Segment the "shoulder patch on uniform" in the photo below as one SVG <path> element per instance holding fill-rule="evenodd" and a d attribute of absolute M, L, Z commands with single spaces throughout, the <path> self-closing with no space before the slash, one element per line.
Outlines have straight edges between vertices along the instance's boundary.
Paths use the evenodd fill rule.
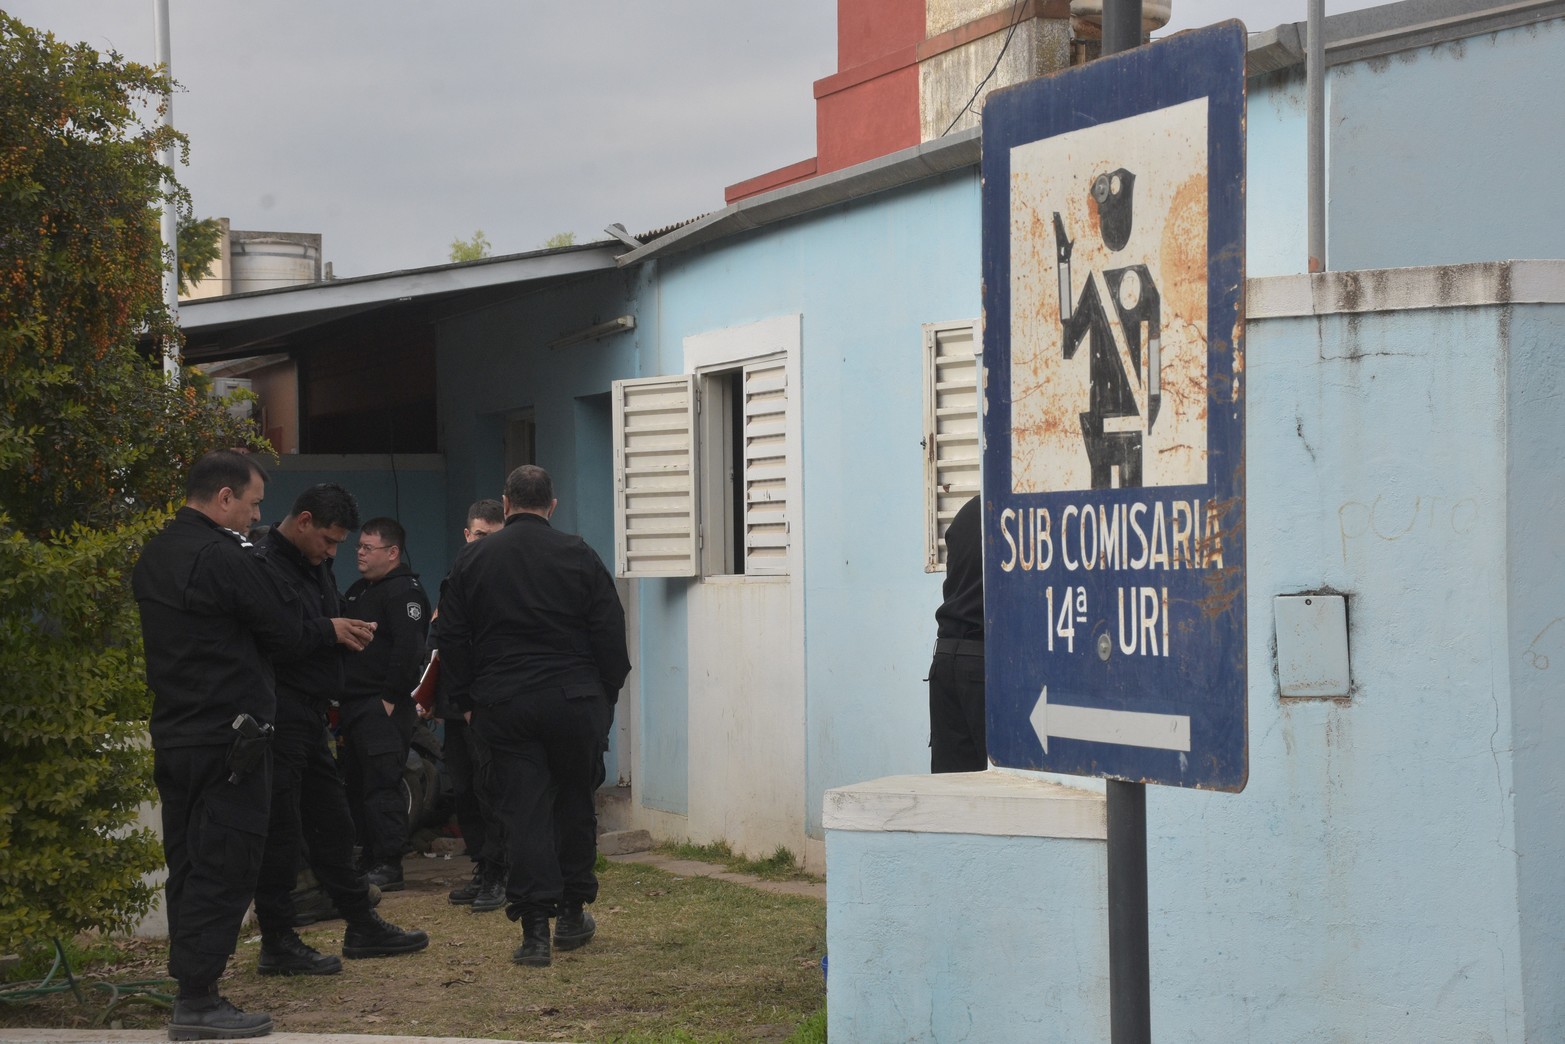
<path fill-rule="evenodd" d="M 419 602 L 407 602 L 407 613 L 410 619 L 417 621 L 422 619 L 423 612 L 423 608 Z"/>

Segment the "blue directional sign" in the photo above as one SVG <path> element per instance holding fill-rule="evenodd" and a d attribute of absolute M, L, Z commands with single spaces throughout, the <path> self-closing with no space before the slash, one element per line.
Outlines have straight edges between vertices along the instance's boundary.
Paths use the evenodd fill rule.
<path fill-rule="evenodd" d="M 1160 784 L 1239 791 L 1247 778 L 1243 304 L 1246 38 L 1242 24 L 1231 22 L 1147 45 L 990 95 L 983 112 L 984 510 L 988 751 L 998 765 Z"/>

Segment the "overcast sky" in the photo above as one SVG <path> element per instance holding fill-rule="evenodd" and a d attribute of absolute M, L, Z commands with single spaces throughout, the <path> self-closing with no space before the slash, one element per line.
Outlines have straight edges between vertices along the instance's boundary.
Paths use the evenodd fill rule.
<path fill-rule="evenodd" d="M 183 90 L 174 99 L 174 123 L 191 138 L 191 161 L 181 174 L 200 216 L 227 216 L 240 229 L 323 233 L 323 253 L 340 277 L 444 263 L 452 240 L 483 229 L 497 255 L 538 249 L 555 232 L 575 232 L 578 243 L 604 239 L 604 226 L 621 221 L 635 234 L 722 208 L 724 186 L 815 155 L 813 82 L 836 71 L 836 0 L 530 0 L 332 0 L 171 0 L 172 69 Z M 32 26 L 151 64 L 155 57 L 154 0 L 0 0 L 9 13 Z M 1174 0 L 1169 32 L 1240 16 L 1252 32 L 1306 18 L 1306 0 Z M 1374 5 L 1369 2 L 1327 0 L 1328 14 Z"/>

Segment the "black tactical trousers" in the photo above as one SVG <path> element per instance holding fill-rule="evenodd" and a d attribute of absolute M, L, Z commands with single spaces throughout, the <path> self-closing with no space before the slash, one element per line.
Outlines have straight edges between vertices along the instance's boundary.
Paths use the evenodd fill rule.
<path fill-rule="evenodd" d="M 445 720 L 443 749 L 444 763 L 451 780 L 458 823 L 470 858 L 493 871 L 502 870 L 506 863 L 503 825 L 499 822 L 494 800 L 496 785 L 490 751 L 475 729 L 458 713 Z"/>
<path fill-rule="evenodd" d="M 984 655 L 936 651 L 929 672 L 929 696 L 931 767 L 932 773 L 984 771 L 987 767 Z M 980 642 L 965 643 L 981 647 Z"/>
<path fill-rule="evenodd" d="M 381 700 L 371 697 L 340 704 L 340 722 L 345 744 L 343 769 L 358 839 L 363 848 L 363 863 L 369 867 L 384 864 L 399 864 L 407 849 L 409 831 L 407 801 L 401 785 L 416 714 L 410 701 L 394 715 L 388 715 Z"/>
<path fill-rule="evenodd" d="M 285 693 L 279 694 L 277 719 L 272 744 L 274 762 L 270 822 L 255 898 L 257 917 L 264 935 L 278 934 L 292 929 L 295 913 L 292 894 L 303 854 L 308 851 L 308 863 L 329 897 L 350 922 L 370 910 L 366 876 L 355 868 L 353 857 L 354 829 L 343 780 L 332 752 L 323 712 L 312 710 L 303 701 Z"/>
<path fill-rule="evenodd" d="M 505 829 L 509 869 L 507 885 L 508 913 L 515 918 L 527 913 L 556 914 L 561 904 L 590 903 L 597 897 L 595 791 L 603 770 L 601 744 L 612 718 L 612 707 L 597 683 L 535 689 L 499 703 L 483 705 L 474 714 L 475 729 L 491 748 L 499 784 L 498 810 Z"/>
<path fill-rule="evenodd" d="M 227 763 L 228 745 L 158 748 L 154 754 L 154 777 L 161 801 L 164 851 L 169 873 L 165 888 L 170 945 L 169 972 L 186 996 L 204 994 L 214 988 L 235 948 L 242 920 L 254 894 L 266 835 L 271 791 L 271 759 L 269 751 L 253 771 L 231 784 Z"/>

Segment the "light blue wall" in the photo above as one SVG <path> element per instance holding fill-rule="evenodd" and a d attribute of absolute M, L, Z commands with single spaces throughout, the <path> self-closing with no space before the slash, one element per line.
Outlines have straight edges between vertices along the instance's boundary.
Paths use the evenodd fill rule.
<path fill-rule="evenodd" d="M 1565 660 L 1565 557 L 1559 521 L 1565 508 L 1565 350 L 1565 306 L 1505 306 L 1251 321 L 1247 421 L 1250 776 L 1239 795 L 1149 787 L 1147 809 L 1153 1040 L 1182 1044 L 1230 1041 L 1456 1042 L 1565 1040 L 1559 988 L 1565 942 L 1557 881 L 1564 858 L 1565 722 L 1556 672 Z M 1060 843 L 898 831 L 833 830 L 827 845 L 832 1028 L 856 1040 L 1105 1040 L 1103 862 L 1060 863 Z M 1347 700 L 1282 701 L 1277 692 L 1273 597 L 1324 588 L 1347 594 L 1353 692 Z M 1039 1008 L 1059 1011 L 1062 1025 L 1038 1019 Z"/>
<path fill-rule="evenodd" d="M 1561 868 L 1565 866 L 1565 773 L 1561 773 L 1560 737 L 1565 735 L 1565 583 L 1560 574 L 1565 558 L 1565 405 L 1565 309 L 1518 306 L 1508 332 L 1507 520 L 1510 629 L 1507 637 L 1514 765 L 1516 836 L 1528 1040 L 1548 1040 L 1565 1026 L 1565 944 L 1565 906 L 1560 901 Z"/>
<path fill-rule="evenodd" d="M 819 837 L 822 794 L 829 787 L 888 774 L 928 771 L 927 675 L 942 574 L 923 573 L 922 323 L 975 319 L 980 313 L 977 170 L 949 176 L 733 240 L 705 253 L 664 262 L 659 279 L 661 367 L 678 373 L 683 337 L 793 312 L 802 315 L 803 534 L 808 751 L 805 813 L 810 834 Z M 644 600 L 644 644 L 659 641 L 664 673 L 647 672 L 648 699 L 662 721 L 677 721 L 684 697 L 682 647 L 675 648 L 677 622 L 658 619 L 658 597 Z M 682 615 L 683 600 L 669 593 L 662 604 Z M 650 734 L 647 742 L 673 746 L 674 739 Z M 659 586 L 643 581 L 644 594 Z"/>
<path fill-rule="evenodd" d="M 512 302 L 442 322 L 438 342 L 437 373 L 442 444 L 447 458 L 449 496 L 445 523 L 454 557 L 468 505 L 481 497 L 499 497 L 504 480 L 504 417 L 508 412 L 531 409 L 537 426 L 537 462 L 551 473 L 560 503 L 553 521 L 556 528 L 583 535 L 607 563 L 612 557 L 612 520 L 584 516 L 583 510 L 602 512 L 612 496 L 612 461 L 580 455 L 584 424 L 609 421 L 606 413 L 579 410 L 578 398 L 606 394 L 613 380 L 636 375 L 642 331 L 635 330 L 555 349 L 547 346 L 552 340 L 634 311 L 634 277 L 615 272 L 534 291 Z M 594 447 L 608 440 L 606 428 Z"/>
<path fill-rule="evenodd" d="M 1565 159 L 1565 138 L 1559 131 L 1560 62 L 1565 49 L 1565 20 L 1556 20 L 1443 45 L 1406 50 L 1389 57 L 1331 67 L 1327 83 L 1327 266 L 1337 271 L 1561 256 L 1559 229 L 1565 226 L 1565 195 L 1554 188 Z M 1307 161 L 1306 84 L 1301 68 L 1249 80 L 1247 121 L 1248 271 L 1250 278 L 1307 271 Z"/>
<path fill-rule="evenodd" d="M 1308 271 L 1306 92 L 1302 72 L 1284 72 L 1247 81 L 1246 147 L 1247 163 L 1246 196 L 1246 265 L 1249 278 L 1300 273 Z"/>
<path fill-rule="evenodd" d="M 830 1039 L 870 1044 L 920 1040 L 950 1044 L 1078 1044 L 1109 1039 L 1105 850 L 1103 841 L 926 833 L 832 831 L 827 852 L 829 978 L 828 1018 Z"/>
<path fill-rule="evenodd" d="M 1507 649 L 1507 332 L 1517 325 L 1501 308 L 1263 321 L 1250 325 L 1248 429 L 1250 773 L 1248 788 L 1237 797 L 1150 787 L 1147 802 L 1155 1028 L 1159 1040 L 1367 1040 L 1451 1041 L 1522 1039 L 1517 873 Z M 1276 691 L 1272 599 L 1322 587 L 1348 593 L 1353 697 L 1348 701 L 1280 701 Z M 1565 730 L 1529 737 L 1557 749 Z"/>
<path fill-rule="evenodd" d="M 1560 231 L 1565 225 L 1565 194 L 1557 190 L 1565 154 L 1559 107 L 1565 49 L 1565 20 L 1556 20 L 1334 69 L 1331 81 L 1328 189 L 1331 200 L 1328 240 L 1329 267 L 1342 270 L 1561 256 Z"/>
<path fill-rule="evenodd" d="M 263 509 L 263 522 L 272 524 L 284 518 L 298 494 L 317 482 L 337 482 L 355 496 L 363 520 L 381 516 L 397 518 L 407 532 L 411 565 L 434 600 L 439 583 L 449 569 L 450 553 L 442 537 L 446 503 L 446 476 L 442 467 L 431 465 L 428 455 L 394 470 L 380 465 L 388 459 L 384 454 L 367 457 L 283 457 L 269 472 L 271 476 Z M 334 574 L 343 591 L 359 578 L 351 537 L 348 545 L 335 557 Z"/>
<path fill-rule="evenodd" d="M 559 348 L 547 347 L 551 341 L 625 314 L 635 314 L 640 275 L 613 272 L 527 292 L 517 300 L 442 322 L 438 337 L 437 374 L 442 445 L 446 454 L 448 494 L 441 506 L 441 531 L 448 554 L 446 569 L 427 577 L 433 596 L 460 546 L 467 507 L 476 499 L 501 496 L 505 477 L 505 417 L 513 411 L 531 410 L 536 423 L 536 462 L 550 472 L 559 504 L 551 523 L 559 530 L 580 534 L 608 565 L 613 557 L 611 417 L 607 395 L 612 381 L 639 373 L 642 333 L 634 330 Z M 619 776 L 621 752 L 613 746 L 606 763 L 610 783 Z"/>

